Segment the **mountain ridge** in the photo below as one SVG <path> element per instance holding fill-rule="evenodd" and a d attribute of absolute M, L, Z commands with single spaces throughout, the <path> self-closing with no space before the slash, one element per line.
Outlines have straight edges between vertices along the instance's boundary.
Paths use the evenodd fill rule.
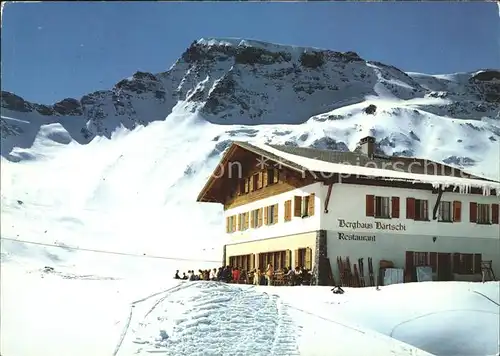
<path fill-rule="evenodd" d="M 418 118 L 432 122 L 429 118 L 436 116 L 461 120 L 458 125 L 466 125 L 473 130 L 488 130 L 490 142 L 497 142 L 499 135 L 500 72 L 495 70 L 481 70 L 474 72 L 439 75 L 430 75 L 419 73 L 406 73 L 393 66 L 363 59 L 354 52 L 339 52 L 311 47 L 290 46 L 255 40 L 228 38 L 203 38 L 193 42 L 167 71 L 158 73 L 138 72 L 118 82 L 113 88 L 86 94 L 79 99 L 67 98 L 52 105 L 31 103 L 12 93 L 2 91 L 2 156 L 14 160 L 23 159 L 11 154 L 15 147 L 29 149 L 44 125 L 61 124 L 60 132 L 52 135 L 58 143 L 67 143 L 73 140 L 81 144 L 87 144 L 98 136 L 110 137 L 120 126 L 130 130 L 166 119 L 179 104 L 185 111 L 210 124 L 255 126 L 272 124 L 300 125 L 310 121 L 325 122 L 345 120 L 353 116 L 352 110 L 374 116 L 374 121 L 381 115 L 401 115 L 419 126 Z M 326 135 L 322 140 L 328 142 L 327 147 L 335 149 L 349 149 L 345 143 L 333 140 Z M 384 137 L 380 137 L 379 147 L 382 151 L 393 144 Z M 408 137 L 416 142 L 413 130 L 408 130 Z M 397 154 L 412 155 L 411 151 L 399 150 Z M 447 163 L 454 160 L 451 154 Z"/>

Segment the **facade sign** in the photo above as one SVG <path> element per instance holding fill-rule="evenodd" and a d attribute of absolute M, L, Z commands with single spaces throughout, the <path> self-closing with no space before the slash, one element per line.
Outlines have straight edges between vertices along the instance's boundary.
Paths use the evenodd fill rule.
<path fill-rule="evenodd" d="M 389 223 L 381 221 L 369 222 L 352 221 L 348 221 L 344 219 L 338 219 L 339 228 L 345 228 L 353 230 L 370 230 L 372 229 L 388 231 L 406 231 L 406 225 L 399 223 L 393 224 L 395 223 Z"/>
<path fill-rule="evenodd" d="M 376 236 L 374 235 L 368 236 L 352 234 L 348 234 L 340 232 L 338 232 L 338 239 L 341 240 L 350 240 L 359 241 L 376 242 Z"/>

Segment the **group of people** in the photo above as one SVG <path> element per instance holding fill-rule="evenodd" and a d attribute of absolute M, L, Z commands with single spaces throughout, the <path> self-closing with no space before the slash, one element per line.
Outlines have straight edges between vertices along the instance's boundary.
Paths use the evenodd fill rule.
<path fill-rule="evenodd" d="M 193 281 L 205 280 L 206 281 L 217 281 L 226 282 L 239 281 L 241 277 L 241 271 L 237 268 L 232 268 L 229 266 L 224 266 L 224 267 L 215 268 L 211 270 L 198 270 L 198 274 L 193 270 L 189 270 L 186 275 L 184 271 L 182 278 L 179 274 L 179 270 L 177 270 L 174 276 L 174 279 L 177 279 Z"/>
<path fill-rule="evenodd" d="M 311 284 L 312 276 L 309 270 L 302 267 L 290 268 L 285 268 L 280 272 L 275 271 L 273 266 L 270 262 L 265 270 L 255 269 L 249 272 L 245 270 L 241 270 L 237 267 L 225 266 L 208 270 L 198 270 L 198 274 L 193 270 L 189 270 L 186 275 L 185 271 L 181 277 L 178 269 L 173 277 L 176 279 L 194 281 L 204 280 L 205 281 L 216 281 L 230 283 L 236 283 L 260 285 L 267 285 L 269 286 L 276 285 L 276 278 L 279 272 L 282 278 L 280 285 L 296 286 L 298 285 Z"/>

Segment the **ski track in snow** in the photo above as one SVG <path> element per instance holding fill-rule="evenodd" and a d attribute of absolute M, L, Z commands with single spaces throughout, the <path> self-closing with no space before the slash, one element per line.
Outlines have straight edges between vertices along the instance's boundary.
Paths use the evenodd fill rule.
<path fill-rule="evenodd" d="M 134 354 L 145 355 L 152 353 L 160 353 L 164 355 L 235 356 L 248 354 L 249 345 L 251 345 L 253 355 L 265 355 L 288 356 L 299 355 L 297 337 L 300 330 L 296 328 L 287 312 L 287 306 L 283 304 L 278 296 L 258 292 L 251 288 L 243 288 L 216 282 L 187 282 L 181 287 L 168 291 L 145 314 L 142 320 L 130 323 L 128 340 L 132 341 L 131 346 L 123 342 L 124 355 Z M 118 351 L 114 355 L 122 355 Z"/>

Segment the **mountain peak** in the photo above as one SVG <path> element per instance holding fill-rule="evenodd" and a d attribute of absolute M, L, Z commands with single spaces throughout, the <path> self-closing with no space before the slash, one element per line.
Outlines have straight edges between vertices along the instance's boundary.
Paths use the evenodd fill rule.
<path fill-rule="evenodd" d="M 349 51 L 347 52 L 338 52 L 330 50 L 311 47 L 305 47 L 280 44 L 251 39 L 231 38 L 202 38 L 193 42 L 190 47 L 186 50 L 182 56 L 183 60 L 189 63 L 195 62 L 201 60 L 226 60 L 230 57 L 234 58 L 237 64 L 263 64 L 265 65 L 286 62 L 296 61 L 307 62 L 309 58 L 317 58 L 308 62 L 320 64 L 329 60 L 363 61 L 357 53 Z"/>
<path fill-rule="evenodd" d="M 365 112 L 376 121 L 392 115 L 434 115 L 459 119 L 480 119 L 497 115 L 500 90 L 497 71 L 490 70 L 456 75 L 433 76 L 417 73 L 406 73 L 391 65 L 362 59 L 354 52 L 337 52 L 332 50 L 276 44 L 252 39 L 228 38 L 203 38 L 193 42 L 169 70 L 161 73 L 138 72 L 118 82 L 113 88 L 86 94 L 78 100 L 69 98 L 50 106 L 31 103 L 12 93 L 2 92 L 2 127 L 7 133 L 32 132 L 24 145 L 29 148 L 41 126 L 54 123 L 62 124 L 74 140 L 83 144 L 98 136 L 110 137 L 117 128 L 124 127 L 131 130 L 138 126 L 165 119 L 174 111 L 184 117 L 196 115 L 197 119 L 223 125 L 302 124 L 309 120 L 316 121 L 347 120 L 354 115 L 352 110 Z M 9 154 L 19 143 L 18 139 L 9 136 L 2 140 L 2 154 Z M 4 117 L 19 119 L 32 125 L 31 129 L 20 128 L 20 121 L 5 121 Z"/>

